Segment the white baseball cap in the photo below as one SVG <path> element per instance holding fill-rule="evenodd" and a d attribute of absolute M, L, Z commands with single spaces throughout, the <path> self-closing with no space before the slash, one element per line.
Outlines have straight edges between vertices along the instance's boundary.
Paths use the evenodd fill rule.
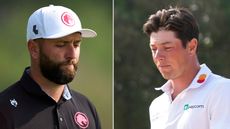
<path fill-rule="evenodd" d="M 62 6 L 58 6 L 50 5 L 51 6 L 43 7 L 35 11 L 29 18 L 27 28 L 27 41 L 34 39 L 40 38 L 51 39 L 60 38 L 76 32 L 80 32 L 82 37 L 94 37 L 97 35 L 96 32 L 90 29 L 83 29 L 79 18 L 72 10 Z"/>

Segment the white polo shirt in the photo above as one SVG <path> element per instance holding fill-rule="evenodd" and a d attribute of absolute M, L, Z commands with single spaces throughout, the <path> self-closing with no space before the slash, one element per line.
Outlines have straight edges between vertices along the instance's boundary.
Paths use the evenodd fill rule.
<path fill-rule="evenodd" d="M 172 89 L 170 81 L 167 82 L 160 88 L 164 93 L 152 102 L 149 109 L 150 115 L 151 129 L 230 129 L 230 80 L 220 76 L 212 73 L 208 67 L 203 63 L 200 70 L 190 85 L 184 90 L 172 101 L 171 95 Z"/>

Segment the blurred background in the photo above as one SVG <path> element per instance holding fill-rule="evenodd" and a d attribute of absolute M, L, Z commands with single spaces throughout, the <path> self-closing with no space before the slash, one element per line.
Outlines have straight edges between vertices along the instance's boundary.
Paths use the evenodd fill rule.
<path fill-rule="evenodd" d="M 29 55 L 27 50 L 26 35 L 27 20 L 32 13 L 39 8 L 50 4 L 66 6 L 76 12 L 80 18 L 83 27 L 90 28 L 96 31 L 98 35 L 96 38 L 88 39 L 83 39 L 81 47 L 80 65 L 78 73 L 74 81 L 70 84 L 72 88 L 80 92 L 88 97 L 93 102 L 97 109 L 100 117 L 103 129 L 112 129 L 112 0 L 99 0 L 95 1 L 89 0 L 69 0 L 65 2 L 58 0 L 45 1 L 29 0 L 18 1 L 16 0 L 1 0 L 0 9 L 0 27 L 1 25 L 0 38 L 1 43 L 0 52 L 0 60 L 1 58 L 0 68 L 1 72 L 0 77 L 0 91 L 1 91 L 20 79 L 25 67 L 30 65 Z"/>
<path fill-rule="evenodd" d="M 160 91 L 155 91 L 154 88 L 162 85 L 167 81 L 163 79 L 153 63 L 149 46 L 149 37 L 143 33 L 142 28 L 143 25 L 151 14 L 162 8 L 166 8 L 177 5 L 189 8 L 195 16 L 200 26 L 200 39 L 198 51 L 198 55 L 201 63 L 206 63 L 214 73 L 220 74 L 226 77 L 230 77 L 230 62 L 229 58 L 230 54 L 230 11 L 230 1 L 226 0 L 115 0 L 114 19 L 114 27 L 115 25 L 114 34 L 114 76 L 115 77 L 114 84 L 114 109 L 115 129 L 150 129 L 149 114 L 149 106 L 153 99 L 163 93 Z"/>

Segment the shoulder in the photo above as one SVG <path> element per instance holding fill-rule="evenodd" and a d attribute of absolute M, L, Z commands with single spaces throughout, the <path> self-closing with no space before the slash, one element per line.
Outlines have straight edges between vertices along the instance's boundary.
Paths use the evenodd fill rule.
<path fill-rule="evenodd" d="M 214 74 L 210 77 L 210 78 L 208 82 L 208 89 L 210 89 L 209 96 L 210 94 L 210 103 L 211 103 L 215 102 L 216 104 L 219 103 L 225 104 L 229 104 L 230 107 L 230 100 L 229 102 L 230 94 L 230 79 Z"/>
<path fill-rule="evenodd" d="M 89 100 L 86 96 L 79 92 L 72 89 L 70 89 L 70 90 L 72 97 L 77 99 L 81 101 L 89 101 Z"/>
<path fill-rule="evenodd" d="M 152 101 L 151 105 L 160 105 L 164 103 L 165 103 L 166 100 L 168 100 L 168 95 L 165 93 L 162 94 L 156 98 Z"/>
<path fill-rule="evenodd" d="M 5 102 L 9 100 L 7 99 L 11 99 L 10 98 L 15 96 L 18 95 L 19 91 L 21 90 L 19 86 L 18 82 L 17 82 L 13 84 L 4 90 L 0 93 L 0 99 L 1 97 L 0 101 L 0 105 L 4 105 Z"/>
<path fill-rule="evenodd" d="M 163 94 L 156 98 L 152 101 L 149 108 L 150 112 L 155 111 L 165 110 L 162 108 L 165 107 L 170 103 L 169 96 L 165 93 L 163 93 Z"/>
<path fill-rule="evenodd" d="M 208 88 L 207 89 L 207 90 L 211 89 L 209 93 L 208 102 L 207 104 L 210 117 L 210 120 L 211 118 L 213 122 L 212 124 L 218 128 L 224 128 L 222 127 L 224 126 L 229 124 L 227 124 L 230 119 L 229 120 L 230 110 L 230 89 L 230 79 L 217 75 L 214 74 L 210 79 Z M 217 123 L 219 124 L 216 124 Z"/>
<path fill-rule="evenodd" d="M 224 77 L 216 74 L 213 74 L 209 77 L 208 82 L 209 88 L 211 88 L 216 92 L 221 91 L 226 92 L 225 90 L 229 91 L 230 89 L 230 79 Z"/>
<path fill-rule="evenodd" d="M 149 115 L 151 123 L 151 125 L 153 121 L 155 121 L 161 117 L 165 115 L 165 114 L 168 110 L 168 108 L 170 104 L 170 100 L 167 94 L 165 93 L 164 93 L 158 97 L 152 101 L 152 102 L 149 108 Z"/>
<path fill-rule="evenodd" d="M 94 110 L 95 110 L 95 107 L 91 101 L 84 95 L 77 91 L 70 89 L 71 95 L 72 95 L 72 99 L 77 102 L 83 104 L 81 105 L 89 107 Z"/>
<path fill-rule="evenodd" d="M 12 85 L 7 88 L 0 93 L 0 99 L 1 97 L 0 102 L 0 121 L 8 121 L 8 122 L 10 121 L 6 119 L 10 119 L 10 116 L 12 112 L 12 106 L 15 101 L 15 96 L 19 96 L 20 98 L 20 92 L 19 94 L 20 86 L 19 88 L 18 83 L 16 83 Z M 2 123 L 1 125 L 0 123 L 0 127 L 4 125 L 4 123 Z"/>

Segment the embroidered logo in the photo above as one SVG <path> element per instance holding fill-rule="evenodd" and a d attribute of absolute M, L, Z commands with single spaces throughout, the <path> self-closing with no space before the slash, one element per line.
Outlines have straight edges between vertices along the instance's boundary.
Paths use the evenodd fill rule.
<path fill-rule="evenodd" d="M 184 105 L 184 110 L 188 110 L 189 108 L 189 104 L 185 104 L 187 105 Z"/>
<path fill-rule="evenodd" d="M 185 104 L 184 106 L 184 110 L 192 109 L 203 108 L 204 108 L 204 105 L 193 105 Z"/>
<path fill-rule="evenodd" d="M 77 112 L 74 117 L 74 119 L 77 125 L 83 129 L 86 129 L 89 125 L 89 121 L 87 117 L 84 113 L 80 112 Z"/>
<path fill-rule="evenodd" d="M 205 80 L 207 75 L 205 74 L 201 74 L 198 79 L 197 82 L 198 83 L 203 83 Z"/>
<path fill-rule="evenodd" d="M 17 102 L 15 99 L 10 99 L 10 102 L 12 106 L 17 107 L 18 103 Z"/>
<path fill-rule="evenodd" d="M 68 26 L 74 26 L 75 25 L 75 21 L 71 14 L 67 12 L 64 12 L 61 17 L 63 23 Z"/>
<path fill-rule="evenodd" d="M 36 34 L 38 34 L 38 30 L 36 25 L 33 25 L 33 30 L 34 34 L 38 35 Z"/>

